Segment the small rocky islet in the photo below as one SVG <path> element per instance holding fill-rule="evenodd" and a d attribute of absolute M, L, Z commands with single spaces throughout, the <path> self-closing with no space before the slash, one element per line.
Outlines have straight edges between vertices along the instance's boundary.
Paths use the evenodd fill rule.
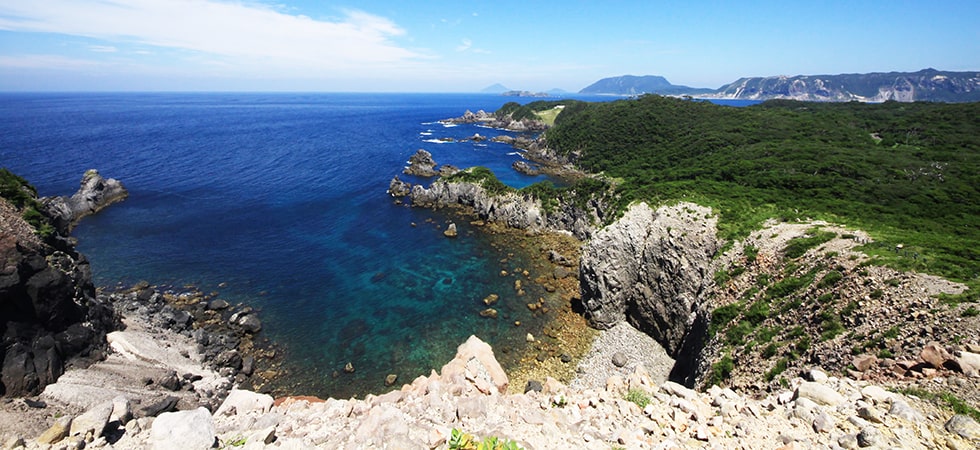
<path fill-rule="evenodd" d="M 397 374 L 390 383 L 396 390 L 363 399 L 278 398 L 240 388 L 256 372 L 256 356 L 243 356 L 241 345 L 262 328 L 253 310 L 198 293 L 162 293 L 146 285 L 118 294 L 111 300 L 127 330 L 119 332 L 105 326 L 108 358 L 96 349 L 90 369 L 118 358 L 180 367 L 142 378 L 139 389 L 82 403 L 55 396 L 59 392 L 80 392 L 70 370 L 38 395 L 6 400 L 0 410 L 2 424 L 27 419 L 17 431 L 1 430 L 5 448 L 206 448 L 214 445 L 256 448 L 444 448 L 455 430 L 513 441 L 525 448 L 975 448 L 980 441 L 980 427 L 974 417 L 945 408 L 932 392 L 947 391 L 975 406 L 979 373 L 976 317 L 938 308 L 929 298 L 938 293 L 959 294 L 964 286 L 916 275 L 856 268 L 862 262 L 849 230 L 794 262 L 800 270 L 834 252 L 849 295 L 856 296 L 860 320 L 849 325 L 870 338 L 880 327 L 900 328 L 879 343 L 890 351 L 871 355 L 854 350 L 855 335 L 839 335 L 809 346 L 806 359 L 788 360 L 779 376 L 764 380 L 771 363 L 749 348 L 736 350 L 737 364 L 728 389 L 709 384 L 707 376 L 720 360 L 718 340 L 702 334 L 713 309 L 742 295 L 753 279 L 781 270 L 785 243 L 829 224 L 808 223 L 796 227 L 773 224 L 753 236 L 754 265 L 728 280 L 715 280 L 716 269 L 748 254 L 744 241 L 722 252 L 708 208 L 686 203 L 656 208 L 637 203 L 609 227 L 595 229 L 603 205 L 563 205 L 545 212 L 534 200 L 516 195 L 490 195 L 477 183 L 433 183 L 427 188 L 394 178 L 391 195 L 403 194 L 414 206 L 459 208 L 488 232 L 512 237 L 551 264 L 551 277 L 541 275 L 532 281 L 563 292 L 559 306 L 528 299 L 528 309 L 550 309 L 554 319 L 542 337 L 528 335 L 527 365 L 505 374 L 490 346 L 473 336 L 459 347 L 455 358 L 441 369 L 397 388 Z M 199 332 L 210 316 L 232 333 Z M 417 153 L 427 175 L 434 176 L 435 162 Z M 264 374 L 275 376 L 274 351 L 260 350 L 271 366 Z M 547 167 L 557 163 L 540 157 L 535 163 Z M 690 389 L 667 379 L 682 380 L 702 391 Z M 483 302 L 492 309 L 491 295 Z"/>

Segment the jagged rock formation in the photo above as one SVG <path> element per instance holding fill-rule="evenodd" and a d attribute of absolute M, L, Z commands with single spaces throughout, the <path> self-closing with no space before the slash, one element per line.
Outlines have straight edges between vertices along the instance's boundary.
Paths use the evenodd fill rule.
<path fill-rule="evenodd" d="M 397 175 L 391 180 L 387 193 L 394 197 L 404 197 L 410 194 L 412 186 L 410 183 L 400 180 Z"/>
<path fill-rule="evenodd" d="M 582 298 L 586 317 L 592 325 L 603 329 L 625 320 L 655 339 L 676 359 L 698 315 L 704 316 L 705 291 L 711 284 L 711 259 L 721 246 L 716 234 L 716 219 L 708 208 L 686 203 L 661 207 L 655 211 L 643 202 L 632 206 L 617 222 L 597 232 L 584 248 L 580 266 Z"/>
<path fill-rule="evenodd" d="M 416 153 L 411 156 L 409 160 L 409 166 L 405 167 L 402 173 L 423 177 L 432 177 L 438 175 L 438 171 L 434 170 L 437 164 L 433 159 L 431 153 L 423 149 L 419 149 Z"/>
<path fill-rule="evenodd" d="M 420 185 L 413 186 L 411 192 L 412 205 L 424 207 L 435 207 L 458 206 L 470 207 L 483 220 L 505 224 L 513 228 L 542 231 L 546 230 L 570 232 L 581 240 L 591 236 L 597 224 L 601 222 L 605 208 L 596 201 L 589 201 L 584 210 L 579 206 L 563 203 L 549 211 L 545 211 L 539 200 L 513 192 L 498 194 L 491 194 L 480 184 L 468 182 L 449 182 L 438 180 L 427 188 Z"/>
<path fill-rule="evenodd" d="M 57 248 L 39 239 L 34 228 L 25 222 L 18 210 L 4 198 L 0 199 L 0 304 L 0 396 L 19 396 L 35 394 L 58 378 L 67 366 L 100 359 L 105 348 L 105 334 L 116 322 L 111 309 L 97 299 L 88 261 L 69 244 L 54 240 Z"/>
<path fill-rule="evenodd" d="M 516 120 L 509 115 L 498 117 L 497 115 L 480 110 L 475 113 L 466 110 L 462 116 L 443 120 L 440 122 L 453 123 L 465 123 L 470 124 L 475 123 L 479 123 L 492 128 L 496 128 L 519 132 L 539 132 L 547 129 L 548 125 L 542 121 L 526 118 Z"/>
<path fill-rule="evenodd" d="M 473 336 L 458 348 L 457 355 L 438 372 L 419 377 L 397 390 L 382 395 L 350 400 L 289 397 L 279 399 L 245 390 L 232 390 L 220 406 L 212 410 L 199 407 L 147 417 L 133 418 L 131 402 L 124 396 L 86 408 L 84 413 L 61 418 L 35 440 L 27 436 L 3 437 L 31 448 L 83 448 L 112 448 L 116 449 L 238 447 L 254 449 L 275 448 L 443 448 L 451 438 L 454 429 L 485 439 L 491 437 L 512 441 L 527 449 L 690 448 L 839 448 L 969 448 L 980 442 L 979 424 L 971 417 L 940 409 L 917 398 L 890 392 L 877 385 L 829 376 L 817 367 L 787 382 L 787 386 L 758 400 L 717 386 L 700 393 L 671 382 L 655 383 L 641 366 L 625 377 L 613 375 L 600 388 L 574 389 L 549 378 L 537 389 L 521 394 L 505 394 L 508 379 L 487 344 Z"/>
<path fill-rule="evenodd" d="M 110 205 L 121 201 L 128 197 L 128 192 L 119 180 L 103 178 L 96 169 L 92 169 L 85 172 L 81 180 L 79 190 L 71 196 L 46 197 L 40 200 L 52 222 L 61 234 L 67 235 L 83 217 L 94 214 Z"/>

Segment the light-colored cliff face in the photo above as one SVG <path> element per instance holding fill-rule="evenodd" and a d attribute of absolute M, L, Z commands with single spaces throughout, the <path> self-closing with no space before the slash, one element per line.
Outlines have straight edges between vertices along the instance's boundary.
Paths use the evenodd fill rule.
<path fill-rule="evenodd" d="M 703 314 L 704 293 L 711 282 L 711 262 L 720 245 L 716 235 L 716 218 L 708 208 L 689 203 L 683 203 L 654 210 L 643 202 L 632 206 L 618 221 L 598 232 L 584 248 L 580 266 L 582 301 L 590 324 L 599 328 L 608 328 L 624 320 L 652 336 L 672 355 L 676 357 L 698 314 Z"/>

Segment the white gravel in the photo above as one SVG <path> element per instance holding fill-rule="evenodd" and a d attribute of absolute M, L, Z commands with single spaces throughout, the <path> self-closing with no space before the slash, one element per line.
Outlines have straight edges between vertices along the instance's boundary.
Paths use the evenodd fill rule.
<path fill-rule="evenodd" d="M 621 322 L 607 330 L 602 331 L 594 341 L 590 350 L 578 365 L 576 376 L 570 384 L 570 388 L 604 390 L 606 381 L 610 376 L 618 374 L 626 379 L 638 365 L 644 366 L 654 383 L 660 384 L 666 381 L 675 361 L 668 355 L 661 345 L 649 336 L 636 329 L 626 322 Z M 617 351 L 626 356 L 627 362 L 624 367 L 616 367 L 612 362 L 612 357 Z"/>

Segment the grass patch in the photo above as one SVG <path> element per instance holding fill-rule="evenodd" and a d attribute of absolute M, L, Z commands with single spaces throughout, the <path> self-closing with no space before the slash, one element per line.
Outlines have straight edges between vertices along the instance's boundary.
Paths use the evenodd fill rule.
<path fill-rule="evenodd" d="M 833 286 L 843 278 L 843 274 L 836 270 L 834 270 L 829 272 L 818 282 L 817 287 L 822 289 L 823 288 L 828 288 Z"/>
<path fill-rule="evenodd" d="M 784 251 L 785 256 L 792 259 L 798 258 L 807 252 L 807 251 L 831 240 L 838 235 L 833 232 L 820 230 L 816 230 L 808 236 L 799 237 L 791 239 L 787 244 Z"/>
<path fill-rule="evenodd" d="M 624 398 L 640 407 L 642 409 L 646 407 L 650 403 L 651 399 L 649 395 L 642 390 L 638 389 L 630 389 L 626 394 Z"/>
<path fill-rule="evenodd" d="M 708 385 L 721 385 L 729 379 L 734 368 L 734 364 L 730 354 L 726 353 L 718 362 L 712 365 L 710 374 L 708 380 Z"/>
<path fill-rule="evenodd" d="M 895 392 L 920 398 L 921 399 L 937 403 L 942 406 L 952 410 L 957 414 L 968 415 L 976 420 L 980 421 L 980 411 L 968 404 L 951 393 L 947 392 L 938 394 L 918 388 L 913 388 L 900 388 L 895 390 Z"/>

